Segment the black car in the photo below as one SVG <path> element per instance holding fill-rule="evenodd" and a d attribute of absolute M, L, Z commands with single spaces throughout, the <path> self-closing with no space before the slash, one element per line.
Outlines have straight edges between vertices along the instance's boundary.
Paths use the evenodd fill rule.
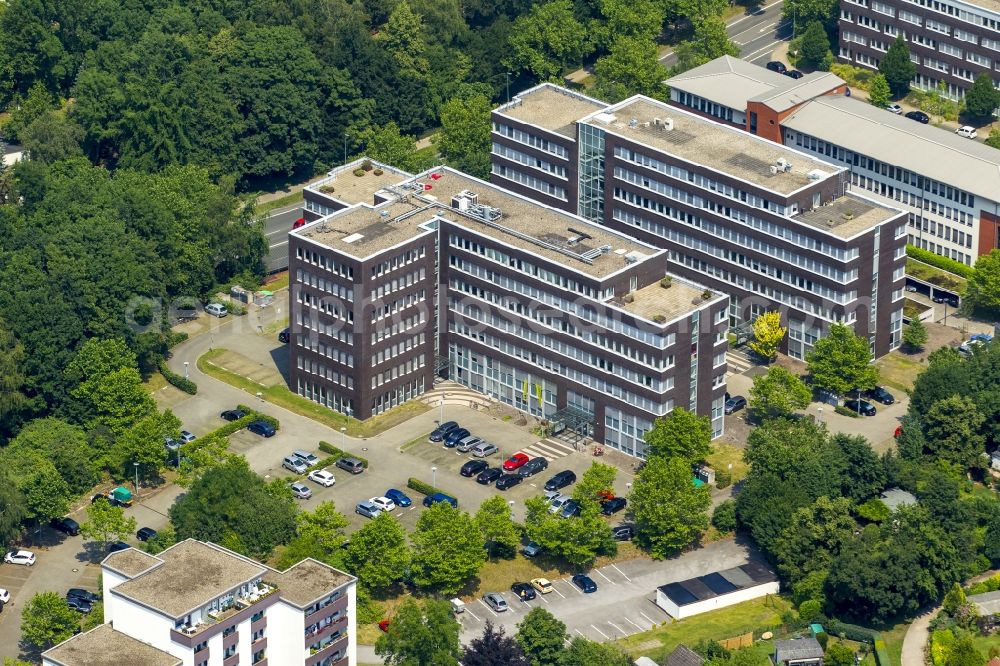
<path fill-rule="evenodd" d="M 602 514 L 607 515 L 611 515 L 624 509 L 627 503 L 626 499 L 622 497 L 615 497 L 603 503 L 601 510 Z"/>
<path fill-rule="evenodd" d="M 254 433 L 267 438 L 274 436 L 276 434 L 276 430 L 268 421 L 259 420 L 253 422 L 247 426 L 247 430 Z"/>
<path fill-rule="evenodd" d="M 576 476 L 574 472 L 570 470 L 564 470 L 556 474 L 545 483 L 544 488 L 547 491 L 552 491 L 559 490 L 575 482 L 576 480 Z"/>
<path fill-rule="evenodd" d="M 439 425 L 429 436 L 429 440 L 433 442 L 440 442 L 452 431 L 460 427 L 456 421 L 450 421 Z"/>
<path fill-rule="evenodd" d="M 220 417 L 227 421 L 235 421 L 247 415 L 243 410 L 237 409 L 223 411 L 220 415 Z"/>
<path fill-rule="evenodd" d="M 747 401 L 745 397 L 741 395 L 733 396 L 726 399 L 724 409 L 726 415 L 729 415 L 747 407 Z"/>
<path fill-rule="evenodd" d="M 612 528 L 612 535 L 615 540 L 620 541 L 629 541 L 634 537 L 635 533 L 633 526 L 629 525 L 619 525 L 619 526 Z"/>
<path fill-rule="evenodd" d="M 279 332 L 278 337 L 279 341 L 283 343 L 289 343 L 290 339 L 290 330 L 287 326 Z"/>
<path fill-rule="evenodd" d="M 462 466 L 460 470 L 460 474 L 465 477 L 472 477 L 477 475 L 484 470 L 488 469 L 489 465 L 485 460 L 479 459 L 475 459 L 469 461 Z"/>
<path fill-rule="evenodd" d="M 592 593 L 597 591 L 597 585 L 590 577 L 584 574 L 577 574 L 572 577 L 572 582 L 585 593 Z"/>
<path fill-rule="evenodd" d="M 71 536 L 75 536 L 79 534 L 79 524 L 73 518 L 66 517 L 52 519 L 51 523 L 52 527 L 57 530 Z"/>
<path fill-rule="evenodd" d="M 140 541 L 145 542 L 156 537 L 158 533 L 157 531 L 149 527 L 141 527 L 136 533 L 137 539 Z"/>
<path fill-rule="evenodd" d="M 497 490 L 506 490 L 521 483 L 524 478 L 518 474 L 514 473 L 515 474 L 503 474 L 497 480 L 495 486 Z"/>
<path fill-rule="evenodd" d="M 476 478 L 477 483 L 485 485 L 489 485 L 504 475 L 500 468 L 487 468 L 480 473 Z"/>
<path fill-rule="evenodd" d="M 547 469 L 548 465 L 548 461 L 542 457 L 537 457 L 532 459 L 516 471 L 523 478 L 527 478 Z"/>
<path fill-rule="evenodd" d="M 74 598 L 78 598 L 92 604 L 97 602 L 99 599 L 98 595 L 90 591 L 79 588 L 70 588 L 66 593 L 66 599 Z"/>
<path fill-rule="evenodd" d="M 129 544 L 122 541 L 118 541 L 109 545 L 108 550 L 109 553 L 117 552 L 128 549 L 131 547 Z"/>
<path fill-rule="evenodd" d="M 93 609 L 93 605 L 89 602 L 83 599 L 76 597 L 68 597 L 66 601 L 69 608 L 78 612 L 85 614 L 89 614 Z"/>
<path fill-rule="evenodd" d="M 910 119 L 915 120 L 923 124 L 928 124 L 930 119 L 928 115 L 921 111 L 912 111 L 905 114 L 905 117 Z"/>
<path fill-rule="evenodd" d="M 848 410 L 859 413 L 864 416 L 876 416 L 876 408 L 870 403 L 863 400 L 855 400 L 845 400 L 844 407 Z"/>
<path fill-rule="evenodd" d="M 885 405 L 891 405 L 895 403 L 894 396 L 883 387 L 877 386 L 864 392 L 865 397 Z"/>
<path fill-rule="evenodd" d="M 792 70 L 787 70 L 781 73 L 793 79 L 800 79 L 805 75 L 797 69 L 790 69 Z"/>
<path fill-rule="evenodd" d="M 444 438 L 443 443 L 446 448 L 455 448 L 461 440 L 471 435 L 471 432 L 465 428 L 460 428 L 450 431 Z"/>
<path fill-rule="evenodd" d="M 511 585 L 511 591 L 519 598 L 523 601 L 527 601 L 535 599 L 537 595 L 536 591 L 531 584 L 523 582 L 517 582 Z"/>
<path fill-rule="evenodd" d="M 767 69 L 775 72 L 784 74 L 787 70 L 786 65 L 779 61 L 771 61 L 766 64 Z"/>

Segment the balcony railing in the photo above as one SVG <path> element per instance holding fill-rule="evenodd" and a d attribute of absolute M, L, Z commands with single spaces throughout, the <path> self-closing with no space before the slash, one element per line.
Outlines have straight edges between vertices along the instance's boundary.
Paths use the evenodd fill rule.
<path fill-rule="evenodd" d="M 183 626 L 172 631 L 172 639 L 176 642 L 186 645 L 194 645 L 195 639 L 208 631 L 234 619 L 238 616 L 243 616 L 247 619 L 253 614 L 252 609 L 272 597 L 278 592 L 278 588 L 271 584 L 260 584 L 255 593 L 247 596 L 234 599 L 232 603 L 223 609 L 210 612 L 204 615 L 202 621 L 192 626 Z"/>

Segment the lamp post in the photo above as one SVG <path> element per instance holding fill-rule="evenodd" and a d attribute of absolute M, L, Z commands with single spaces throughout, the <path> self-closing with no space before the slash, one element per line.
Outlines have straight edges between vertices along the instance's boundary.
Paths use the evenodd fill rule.
<path fill-rule="evenodd" d="M 444 423 L 443 412 L 444 403 L 447 396 L 447 394 L 443 392 L 439 407 L 439 425 Z"/>
<path fill-rule="evenodd" d="M 189 379 L 189 361 L 185 361 L 184 363 L 185 379 Z"/>
<path fill-rule="evenodd" d="M 436 474 L 437 468 L 436 466 L 432 466 L 432 485 L 436 490 Z"/>
<path fill-rule="evenodd" d="M 133 462 L 135 474 L 135 484 L 136 494 L 138 494 L 138 490 L 139 486 L 138 481 L 138 472 L 139 464 L 136 460 L 135 462 Z"/>
<path fill-rule="evenodd" d="M 509 88 L 511 71 L 508 71 L 504 74 L 506 74 L 506 95 L 507 101 L 509 104 L 510 100 L 510 92 Z"/>
<path fill-rule="evenodd" d="M 349 135 L 346 131 L 344 134 L 344 163 L 346 166 L 347 162 L 347 144 L 349 136 Z"/>
<path fill-rule="evenodd" d="M 344 450 L 346 443 L 346 427 L 341 427 L 340 430 L 342 437 L 342 444 L 341 449 Z"/>

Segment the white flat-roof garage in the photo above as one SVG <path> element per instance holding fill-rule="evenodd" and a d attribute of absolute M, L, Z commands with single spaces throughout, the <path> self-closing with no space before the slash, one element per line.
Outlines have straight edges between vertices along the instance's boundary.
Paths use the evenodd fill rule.
<path fill-rule="evenodd" d="M 673 618 L 680 619 L 743 602 L 752 599 L 778 593 L 779 585 L 776 574 L 761 563 L 749 562 L 747 564 L 674 583 L 667 584 L 657 588 L 656 603 Z"/>

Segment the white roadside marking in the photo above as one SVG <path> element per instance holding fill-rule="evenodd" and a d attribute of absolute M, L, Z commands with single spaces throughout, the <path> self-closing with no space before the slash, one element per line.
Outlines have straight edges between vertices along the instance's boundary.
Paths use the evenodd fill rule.
<path fill-rule="evenodd" d="M 616 630 L 620 632 L 623 636 L 628 635 L 627 632 L 626 632 L 617 625 L 610 621 L 608 621 L 608 624 L 615 628 Z"/>
<path fill-rule="evenodd" d="M 566 597 L 564 594 L 563 595 L 559 589 L 557 589 L 553 584 L 552 588 L 559 596 L 565 599 Z"/>
<path fill-rule="evenodd" d="M 574 629 L 580 636 L 586 638 L 586 636 L 578 629 Z"/>
<path fill-rule="evenodd" d="M 640 631 L 645 631 L 645 629 L 641 626 L 627 617 L 625 617 L 625 620 L 634 626 Z"/>
<path fill-rule="evenodd" d="M 481 622 L 480 618 L 473 613 L 466 606 L 466 612 L 468 612 L 470 616 L 474 618 L 477 622 Z"/>
<path fill-rule="evenodd" d="M 658 623 L 654 621 L 642 612 L 638 612 L 648 621 L 649 621 L 654 628 L 657 624 Z"/>
<path fill-rule="evenodd" d="M 592 624 L 593 625 L 590 625 L 593 629 L 602 635 L 606 640 L 610 640 L 610 637 L 600 630 L 597 626 Z"/>
<path fill-rule="evenodd" d="M 594 570 L 594 572 L 601 576 L 603 578 L 607 581 L 612 584 L 616 584 L 611 579 L 606 576 L 599 570 Z"/>
<path fill-rule="evenodd" d="M 494 612 L 492 608 L 490 608 L 482 599 L 478 599 L 479 603 L 491 613 L 494 617 L 498 617 L 496 612 Z"/>
<path fill-rule="evenodd" d="M 727 27 L 731 27 L 741 22 L 749 19 L 758 16 L 763 13 L 768 9 L 781 3 L 785 0 L 777 0 L 777 1 L 759 8 L 759 11 L 752 14 L 745 15 L 727 24 Z"/>
<path fill-rule="evenodd" d="M 619 568 L 615 565 L 611 563 L 611 567 L 613 568 L 620 574 L 629 582 L 632 582 L 630 578 Z"/>

